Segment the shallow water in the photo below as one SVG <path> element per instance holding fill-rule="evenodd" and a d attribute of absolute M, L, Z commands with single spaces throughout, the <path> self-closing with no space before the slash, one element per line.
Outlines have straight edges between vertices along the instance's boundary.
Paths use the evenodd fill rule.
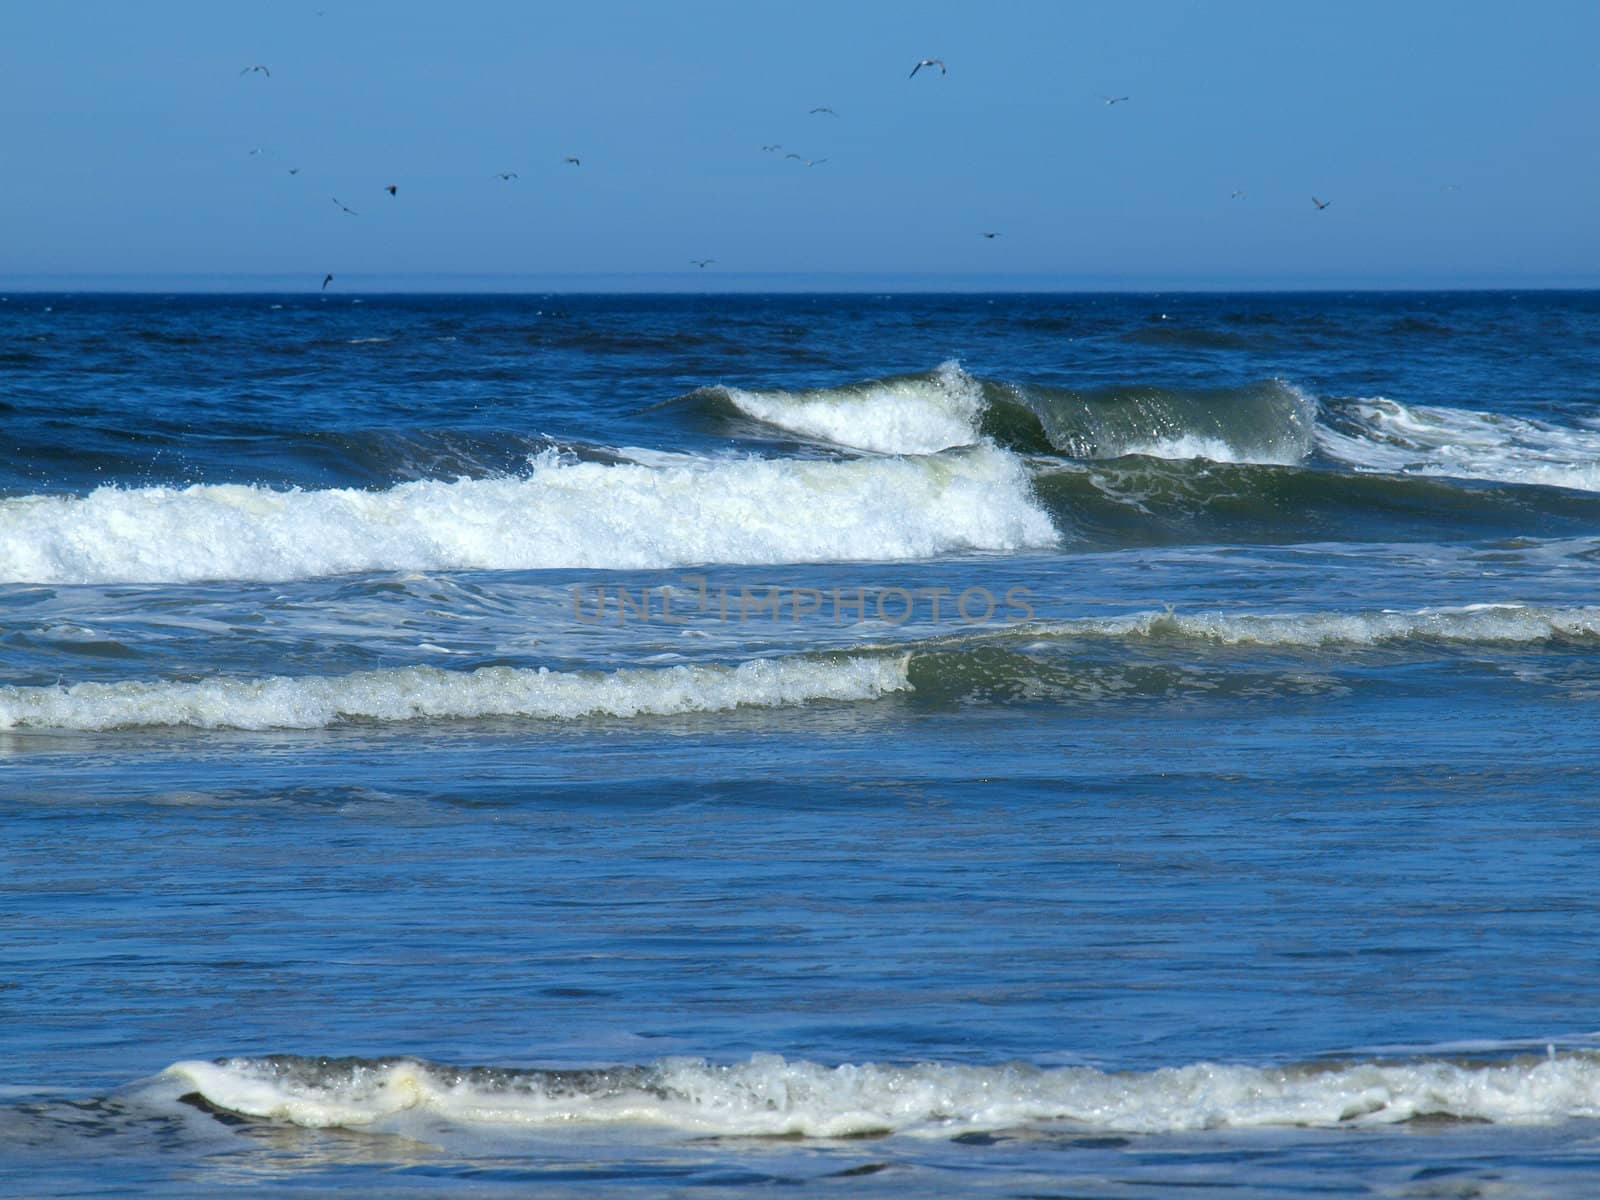
<path fill-rule="evenodd" d="M 1600 538 L 1600 296 L 1460 296 L 591 298 L 8 297 L 0 311 L 0 792 L 4 946 L 0 1181 L 11 1192 L 201 1195 L 227 1185 L 400 1194 L 754 1191 L 789 1182 L 862 1194 L 1165 1195 L 1182 1185 L 1260 1194 L 1588 1194 L 1595 1172 L 1600 1056 L 1593 1006 Z"/>

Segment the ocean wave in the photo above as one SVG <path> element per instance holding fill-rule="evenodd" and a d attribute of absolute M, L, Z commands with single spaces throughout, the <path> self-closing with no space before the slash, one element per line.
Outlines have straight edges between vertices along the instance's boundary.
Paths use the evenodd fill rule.
<path fill-rule="evenodd" d="M 1600 639 L 1600 606 L 1549 608 L 1503 603 L 1401 611 L 1262 614 L 1213 612 L 1146 612 L 1123 617 L 1051 623 L 1029 630 L 1042 636 L 1199 641 L 1223 645 L 1254 645 L 1270 647 L 1361 647 L 1410 642 L 1493 645 Z"/>
<path fill-rule="evenodd" d="M 245 485 L 98 489 L 83 497 L 32 496 L 0 501 L 0 582 L 76 583 L 299 579 L 362 571 L 555 568 L 648 569 L 708 563 L 750 564 L 921 559 L 956 551 L 1052 546 L 1059 535 L 1033 500 L 1030 476 L 1018 458 L 990 444 L 934 456 L 838 461 L 700 459 L 669 467 L 565 461 L 553 451 L 537 456 L 525 477 L 407 482 L 382 491 L 346 489 L 280 491 Z"/>
<path fill-rule="evenodd" d="M 689 1058 L 607 1069 L 545 1070 L 504 1067 L 453 1067 L 410 1058 L 336 1059 L 281 1056 L 177 1062 L 164 1073 L 190 1103 L 248 1117 L 309 1127 L 362 1127 L 414 1113 L 465 1125 L 652 1125 L 716 1136 L 795 1136 L 829 1138 L 891 1133 L 946 1137 L 966 1132 L 1065 1122 L 1097 1130 L 1160 1133 L 1275 1126 L 1344 1128 L 1384 1126 L 1429 1118 L 1512 1124 L 1545 1124 L 1600 1116 L 1600 1057 L 1579 1051 L 1494 1062 L 1439 1060 L 1299 1064 L 1263 1067 L 1203 1063 L 1143 1072 L 1106 1072 L 1088 1067 L 981 1066 L 944 1064 L 831 1066 L 764 1055 L 726 1066 Z"/>
<path fill-rule="evenodd" d="M 927 454 L 976 442 L 980 436 L 979 419 L 984 407 L 983 388 L 954 362 L 947 362 L 931 373 L 899 376 L 829 388 L 790 391 L 710 387 L 693 394 L 704 401 L 723 403 L 745 416 L 788 432 L 840 446 L 884 454 Z"/>
<path fill-rule="evenodd" d="M 1510 649 L 1520 654 L 1600 646 L 1600 607 L 1547 609 L 1507 604 L 1487 604 L 1406 612 L 1252 613 L 1148 611 L 1119 616 L 1021 622 L 1012 626 L 957 632 L 906 645 L 909 685 L 920 705 L 1094 705 L 1198 699 L 1244 702 L 1342 694 L 1361 684 L 1361 668 L 1376 651 L 1433 658 L 1446 648 L 1475 658 Z M 888 652 L 885 646 L 856 646 L 851 653 Z M 1370 676 L 1379 686 L 1393 690 L 1392 677 Z"/>
<path fill-rule="evenodd" d="M 1011 595 L 999 610 L 988 593 L 957 631 L 913 639 L 863 642 L 832 651 L 748 660 L 734 665 L 707 663 L 584 673 L 499 665 L 470 671 L 415 665 L 328 676 L 91 681 L 65 686 L 0 686 L 0 729 L 34 728 L 97 731 L 144 727 L 259 730 L 324 728 L 355 721 L 388 722 L 429 719 L 638 717 L 799 706 L 816 701 L 869 701 L 904 693 L 921 705 L 1103 703 L 1204 696 L 1246 700 L 1347 690 L 1351 673 L 1336 677 L 1323 668 L 1341 660 L 1358 669 L 1376 647 L 1405 654 L 1453 647 L 1479 657 L 1502 648 L 1525 653 L 1600 646 L 1600 606 L 1553 608 L 1498 603 L 1403 611 L 1280 613 L 1152 611 L 1062 620 L 1028 619 L 1025 597 Z M 761 612 L 792 626 L 802 596 L 773 589 Z M 927 613 L 933 600 L 904 592 L 877 611 Z M 86 647 L 106 659 L 136 657 L 134 650 L 113 642 Z M 1207 652 L 1210 648 L 1269 651 L 1272 657 Z M 946 591 L 943 609 L 952 620 L 962 611 Z M 70 626 L 51 630 L 56 638 L 77 637 Z M 442 648 L 426 642 L 419 649 L 437 655 Z"/>
<path fill-rule="evenodd" d="M 1100 547 L 1206 543 L 1277 544 L 1316 542 L 1393 542 L 1505 537 L 1584 537 L 1600 526 L 1600 495 L 1494 482 L 1316 467 L 1125 458 L 1088 464 L 1034 458 L 1035 492 L 1071 545 Z"/>
<path fill-rule="evenodd" d="M 1348 401 L 1331 407 L 1329 419 L 1317 428 L 1317 448 L 1328 457 L 1360 470 L 1543 485 L 1600 493 L 1600 433 L 1499 414 L 1434 406 L 1409 406 L 1381 397 Z"/>
<path fill-rule="evenodd" d="M 151 681 L 87 682 L 65 687 L 0 687 L 0 729 L 43 728 L 91 731 L 160 726 L 250 730 L 323 728 L 353 720 L 388 722 L 422 719 L 464 719 L 511 716 L 546 719 L 703 713 L 746 707 L 777 708 L 819 701 L 862 701 L 909 689 L 904 657 L 876 657 L 755 659 L 734 666 L 704 665 L 584 673 L 497 666 L 466 672 L 422 666 L 376 670 L 335 677 L 214 678 L 198 682 Z"/>
<path fill-rule="evenodd" d="M 1174 459 L 1202 458 L 1225 463 L 1296 464 L 1310 452 L 1318 403 L 1300 388 L 1279 379 L 1235 387 L 1211 389 L 1185 389 L 1145 386 L 1076 390 L 1035 385 L 1007 385 L 1016 402 L 1037 415 L 1050 442 L 1060 452 L 1078 459 L 1109 459 L 1132 455 Z"/>

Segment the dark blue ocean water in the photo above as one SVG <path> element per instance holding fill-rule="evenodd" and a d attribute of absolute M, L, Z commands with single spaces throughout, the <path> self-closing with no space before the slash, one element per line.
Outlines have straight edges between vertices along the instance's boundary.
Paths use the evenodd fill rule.
<path fill-rule="evenodd" d="M 1600 297 L 1597 293 L 1189 296 L 4 296 L 0 318 L 0 1191 L 24 1196 L 262 1194 L 737 1195 L 787 1184 L 847 1195 L 1161 1196 L 1199 1185 L 1246 1195 L 1590 1195 L 1600 1174 L 1600 891 Z"/>

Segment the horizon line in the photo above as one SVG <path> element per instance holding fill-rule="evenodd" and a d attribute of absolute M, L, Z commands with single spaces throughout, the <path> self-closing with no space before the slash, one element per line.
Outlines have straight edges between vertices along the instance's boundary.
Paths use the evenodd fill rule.
<path fill-rule="evenodd" d="M 501 272 L 353 273 L 335 277 L 344 285 L 331 293 L 320 290 L 321 276 L 310 273 L 0 273 L 0 292 L 68 294 L 302 294 L 332 298 L 357 294 L 465 295 L 484 294 L 850 294 L 897 291 L 932 294 L 1286 294 L 1344 292 L 1419 293 L 1600 290 L 1600 276 L 1584 274 L 1496 279 L 1480 277 L 1423 280 L 1363 276 L 1286 281 L 1252 276 L 1235 280 L 1088 276 L 1070 277 L 1052 273 L 976 274 L 829 272 L 720 272 L 712 279 L 693 271 L 534 274 Z"/>

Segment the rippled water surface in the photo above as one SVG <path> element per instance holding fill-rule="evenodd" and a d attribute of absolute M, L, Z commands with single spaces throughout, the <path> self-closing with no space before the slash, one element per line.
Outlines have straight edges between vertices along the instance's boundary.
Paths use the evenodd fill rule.
<path fill-rule="evenodd" d="M 1528 295 L 636 297 L 9 296 L 0 301 L 0 1090 L 0 1191 L 210 1196 L 224 1187 L 401 1195 L 743 1194 L 787 1183 L 854 1195 L 1159 1196 L 1199 1185 L 1246 1195 L 1589 1195 L 1600 1172 L 1600 917 L 1592 878 L 1600 827 L 1600 296 Z"/>

